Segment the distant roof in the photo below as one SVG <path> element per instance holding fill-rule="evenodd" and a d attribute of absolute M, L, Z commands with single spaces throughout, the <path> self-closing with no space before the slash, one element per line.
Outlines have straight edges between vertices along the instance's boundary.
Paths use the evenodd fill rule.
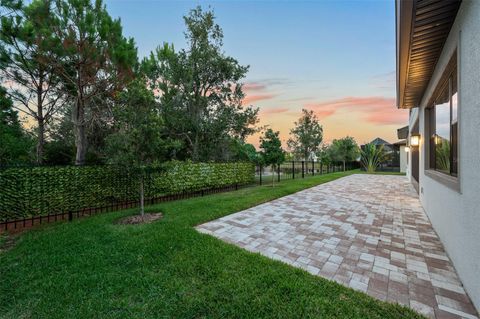
<path fill-rule="evenodd" d="M 408 125 L 401 128 L 397 129 L 397 135 L 398 139 L 406 139 L 408 136 L 409 131 L 409 127 Z"/>
<path fill-rule="evenodd" d="M 390 145 L 392 144 L 386 141 L 381 138 L 378 137 L 376 138 L 370 142 L 370 144 L 379 145 Z"/>

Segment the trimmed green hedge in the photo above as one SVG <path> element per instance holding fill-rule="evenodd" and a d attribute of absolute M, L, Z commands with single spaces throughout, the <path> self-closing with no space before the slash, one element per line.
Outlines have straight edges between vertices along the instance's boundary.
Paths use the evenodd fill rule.
<path fill-rule="evenodd" d="M 132 170 L 117 166 L 65 166 L 63 167 L 20 167 L 0 169 L 0 221 L 12 220 L 27 217 L 45 215 L 91 208 L 97 208 L 138 199 L 140 175 Z M 255 168 L 252 163 L 207 163 L 171 162 L 159 166 L 146 168 L 145 181 L 145 195 L 148 199 L 185 192 L 189 192 L 235 185 L 243 185 L 253 183 Z"/>

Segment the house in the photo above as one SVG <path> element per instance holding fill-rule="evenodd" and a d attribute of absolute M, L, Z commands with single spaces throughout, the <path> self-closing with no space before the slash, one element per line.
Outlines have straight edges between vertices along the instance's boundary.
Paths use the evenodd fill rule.
<path fill-rule="evenodd" d="M 480 308 L 480 125 L 480 1 L 438 1 L 416 0 L 402 1 L 396 0 L 397 80 L 397 107 L 410 110 L 407 140 L 409 145 L 408 162 L 408 177 L 417 190 L 423 206 L 442 242 L 476 308 Z"/>

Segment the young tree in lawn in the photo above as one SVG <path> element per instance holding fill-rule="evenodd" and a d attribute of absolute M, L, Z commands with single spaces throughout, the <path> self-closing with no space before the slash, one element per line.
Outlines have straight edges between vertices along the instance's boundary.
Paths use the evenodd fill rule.
<path fill-rule="evenodd" d="M 319 162 L 326 166 L 327 167 L 332 163 L 332 159 L 330 149 L 330 145 L 328 144 L 323 143 L 320 147 L 316 154 Z"/>
<path fill-rule="evenodd" d="M 45 131 L 61 105 L 62 95 L 57 89 L 59 80 L 50 64 L 46 62 L 49 37 L 48 23 L 44 23 L 51 17 L 49 1 L 34 1 L 25 6 L 16 1 L 3 1 L 3 7 L 10 12 L 1 18 L 0 47 L 0 76 L 3 82 L 8 84 L 8 94 L 14 102 L 14 108 L 32 118 L 36 124 L 36 163 L 42 163 L 44 159 Z"/>
<path fill-rule="evenodd" d="M 297 155 L 301 156 L 302 160 L 309 160 L 310 156 L 318 151 L 323 139 L 323 129 L 313 111 L 309 111 L 305 109 L 302 109 L 302 115 L 299 120 L 295 123 L 295 127 L 290 132 L 291 138 L 287 142 L 288 147 Z"/>
<path fill-rule="evenodd" d="M 354 161 L 358 159 L 359 155 L 359 148 L 354 138 L 347 136 L 348 137 L 333 140 L 330 146 L 330 152 L 331 156 L 334 161 L 339 161 L 343 163 L 343 170 L 346 171 L 346 161 Z"/>
<path fill-rule="evenodd" d="M 10 98 L 7 96 L 6 89 L 0 86 L 0 165 L 20 163 L 25 163 L 29 162 L 29 156 L 30 158 L 29 150 L 33 143 L 32 139 L 25 133 L 18 118 L 17 111 L 13 109 L 13 104 Z"/>
<path fill-rule="evenodd" d="M 219 160 L 225 159 L 224 153 L 229 151 L 232 139 L 244 142 L 246 137 L 255 132 L 254 126 L 258 121 L 257 117 L 258 109 L 253 107 L 245 107 L 241 104 L 244 97 L 241 81 L 248 71 L 248 67 L 240 65 L 238 61 L 223 52 L 223 32 L 219 25 L 215 23 L 215 18 L 212 11 L 204 11 L 198 7 L 190 12 L 184 19 L 187 29 L 185 33 L 187 48 L 177 52 L 172 45 L 165 44 L 157 48 L 143 64 L 148 73 L 152 89 L 159 92 L 158 98 L 162 107 L 162 112 L 165 122 L 166 135 L 181 142 L 182 148 L 178 153 L 183 153 L 183 158 L 189 158 L 194 161 Z"/>
<path fill-rule="evenodd" d="M 274 132 L 272 129 L 267 129 L 264 135 L 260 139 L 260 145 L 263 162 L 266 165 L 271 165 L 272 169 L 272 187 L 274 186 L 275 174 L 274 174 L 276 165 L 279 165 L 285 161 L 285 153 L 282 147 L 281 142 L 279 138 L 279 131 Z"/>
<path fill-rule="evenodd" d="M 113 111 L 115 116 L 115 128 L 116 132 L 107 137 L 107 142 L 111 163 L 133 168 L 139 175 L 140 214 L 144 216 L 144 180 L 147 166 L 161 159 L 164 143 L 161 136 L 162 122 L 155 99 L 151 91 L 139 80 L 135 80 L 120 95 Z"/>
<path fill-rule="evenodd" d="M 111 18 L 101 0 L 97 0 L 93 3 L 89 0 L 55 0 L 51 8 L 53 17 L 48 26 L 53 34 L 50 44 L 50 56 L 47 62 L 54 68 L 55 72 L 62 81 L 64 90 L 73 101 L 72 120 L 74 127 L 76 151 L 75 163 L 82 166 L 85 162 L 85 157 L 87 149 L 86 124 L 94 118 L 101 116 L 103 110 L 98 108 L 104 108 L 109 104 L 104 101 L 114 97 L 125 87 L 134 76 L 134 70 L 137 64 L 137 53 L 133 39 L 126 39 L 122 34 L 122 27 L 119 19 L 115 20 Z"/>

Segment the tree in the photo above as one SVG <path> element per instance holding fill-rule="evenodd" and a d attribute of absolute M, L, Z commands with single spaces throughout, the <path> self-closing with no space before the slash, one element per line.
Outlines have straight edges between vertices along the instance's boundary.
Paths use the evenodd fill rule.
<path fill-rule="evenodd" d="M 115 129 L 116 133 L 111 134 L 107 140 L 110 158 L 110 163 L 119 164 L 128 167 L 133 167 L 139 174 L 140 214 L 144 216 L 144 180 L 147 166 L 160 159 L 164 147 L 161 135 L 162 123 L 154 97 L 151 91 L 141 81 L 137 80 L 130 84 L 125 92 L 121 93 L 117 104 L 114 110 L 116 121 Z"/>
<path fill-rule="evenodd" d="M 266 165 L 271 165 L 272 169 L 272 188 L 274 185 L 274 179 L 275 174 L 273 174 L 276 165 L 279 165 L 285 161 L 285 153 L 281 146 L 281 142 L 279 138 L 279 131 L 274 132 L 272 129 L 267 129 L 264 135 L 260 139 L 260 145 L 263 162 Z"/>
<path fill-rule="evenodd" d="M 165 124 L 165 135 L 174 140 L 178 140 L 181 147 L 176 154 L 184 158 L 190 158 L 194 161 L 207 160 L 224 160 L 228 157 L 224 154 L 229 151 L 232 138 L 243 142 L 247 136 L 255 132 L 254 126 L 258 121 L 257 117 L 258 109 L 251 106 L 247 107 L 241 106 L 244 95 L 240 81 L 247 73 L 249 67 L 240 65 L 234 58 L 225 55 L 222 48 L 223 44 L 223 32 L 219 25 L 215 23 L 215 17 L 212 11 L 204 12 L 198 7 L 185 16 L 187 48 L 178 51 L 171 45 L 165 44 L 157 48 L 148 59 L 143 61 L 143 66 L 147 73 L 152 90 L 157 91 Z"/>
<path fill-rule="evenodd" d="M 13 104 L 11 100 L 7 95 L 6 90 L 2 87 L 0 87 L 0 164 L 3 165 L 7 164 L 24 163 L 29 162 L 29 158 L 30 156 L 29 151 L 33 143 L 31 139 L 23 130 L 21 124 L 18 119 L 18 114 L 13 108 Z"/>
<path fill-rule="evenodd" d="M 346 161 L 354 161 L 358 159 L 359 153 L 359 148 L 356 142 L 353 137 L 348 136 L 341 139 L 337 139 L 333 140 L 330 149 L 330 155 L 333 161 L 339 161 L 343 163 L 343 170 L 346 171 Z"/>
<path fill-rule="evenodd" d="M 261 164 L 262 162 L 262 158 L 261 154 L 257 151 L 254 145 L 242 142 L 236 141 L 238 140 L 233 140 L 233 144 L 232 148 L 235 150 L 231 151 L 235 154 L 235 160 L 240 161 L 248 161 L 257 164 Z"/>
<path fill-rule="evenodd" d="M 96 0 L 94 4 L 89 0 L 55 0 L 55 4 L 51 8 L 53 18 L 48 22 L 48 27 L 53 33 L 50 43 L 50 55 L 47 62 L 52 65 L 56 73 L 63 83 L 63 89 L 73 101 L 72 121 L 74 125 L 76 152 L 75 164 L 82 166 L 85 162 L 87 148 L 86 124 L 101 115 L 109 99 L 113 98 L 132 80 L 137 63 L 137 53 L 133 39 L 127 39 L 123 36 L 120 20 L 112 20 L 101 0 Z"/>
<path fill-rule="evenodd" d="M 318 161 L 325 165 L 330 165 L 332 162 L 331 149 L 330 145 L 326 144 L 322 144 L 316 154 L 317 154 Z"/>
<path fill-rule="evenodd" d="M 36 163 L 42 163 L 44 159 L 45 129 L 59 108 L 62 95 L 57 91 L 58 80 L 51 65 L 46 63 L 48 42 L 48 24 L 44 23 L 50 17 L 50 7 L 48 1 L 35 1 L 24 7 L 17 1 L 3 1 L 4 8 L 10 11 L 10 15 L 1 17 L 0 47 L 0 63 L 1 75 L 4 82 L 9 83 L 8 94 L 15 103 L 14 106 L 17 110 L 26 114 L 36 122 L 36 137 L 37 141 L 36 152 Z"/>
<path fill-rule="evenodd" d="M 296 154 L 301 156 L 303 160 L 308 160 L 310 156 L 318 151 L 323 139 L 323 129 L 313 111 L 309 111 L 305 109 L 302 109 L 302 115 L 299 120 L 295 123 L 295 127 L 290 132 L 291 138 L 287 142 L 288 147 Z"/>
<path fill-rule="evenodd" d="M 372 143 L 364 145 L 360 151 L 361 155 L 361 162 L 367 172 L 371 173 L 375 172 L 378 166 L 388 158 L 388 155 L 384 149 L 384 145 L 380 145 L 378 146 Z"/>

